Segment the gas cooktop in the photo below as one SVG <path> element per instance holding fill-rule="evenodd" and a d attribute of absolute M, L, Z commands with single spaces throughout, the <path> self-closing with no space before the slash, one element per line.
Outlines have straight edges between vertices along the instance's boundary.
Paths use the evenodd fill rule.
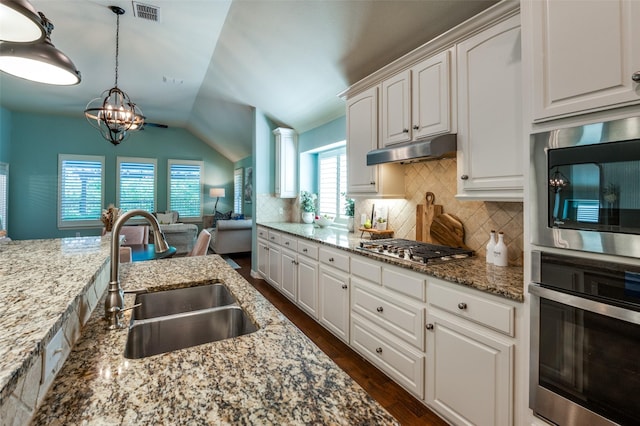
<path fill-rule="evenodd" d="M 379 239 L 373 240 L 360 241 L 359 250 L 366 251 L 393 258 L 406 260 L 417 263 L 423 264 L 448 261 L 458 259 L 464 259 L 472 256 L 474 252 L 471 250 L 438 245 L 416 241 L 403 239 Z"/>

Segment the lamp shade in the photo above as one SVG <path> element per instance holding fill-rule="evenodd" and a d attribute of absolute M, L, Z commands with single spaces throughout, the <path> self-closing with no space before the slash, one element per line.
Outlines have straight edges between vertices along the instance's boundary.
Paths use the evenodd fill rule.
<path fill-rule="evenodd" d="M 214 197 L 225 197 L 225 188 L 211 188 L 209 192 L 209 196 L 213 198 Z"/>
<path fill-rule="evenodd" d="M 0 0 L 0 40 L 4 41 L 25 43 L 30 42 L 36 42 L 44 40 L 46 33 L 41 18 L 34 7 L 27 0 Z"/>

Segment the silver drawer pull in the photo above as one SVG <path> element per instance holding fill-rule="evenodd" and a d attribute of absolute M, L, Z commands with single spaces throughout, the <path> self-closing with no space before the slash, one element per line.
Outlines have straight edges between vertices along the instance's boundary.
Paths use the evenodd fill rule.
<path fill-rule="evenodd" d="M 376 353 L 381 354 L 383 350 L 381 349 L 383 348 L 379 347 L 377 348 L 376 349 Z"/>
<path fill-rule="evenodd" d="M 332 257 L 327 260 L 330 262 L 334 262 L 334 257 L 333 259 Z"/>
<path fill-rule="evenodd" d="M 635 72 L 632 76 L 632 80 L 635 82 L 639 82 L 640 84 L 640 71 L 637 72 Z"/>
<path fill-rule="evenodd" d="M 433 324 L 430 323 L 426 325 L 426 329 L 429 330 L 433 330 L 434 328 Z"/>
<path fill-rule="evenodd" d="M 467 304 L 463 302 L 462 302 L 457 305 L 460 310 L 464 310 L 467 309 Z"/>
<path fill-rule="evenodd" d="M 304 248 L 302 251 L 305 253 L 309 252 L 308 251 L 308 249 Z"/>
<path fill-rule="evenodd" d="M 381 312 L 383 312 L 383 308 L 384 307 L 380 306 L 376 308 L 377 312 L 383 313 Z"/>
<path fill-rule="evenodd" d="M 289 245 L 289 244 L 288 240 L 286 243 L 285 241 L 285 245 Z"/>
<path fill-rule="evenodd" d="M 343 284 L 342 287 L 342 289 L 346 289 L 345 290 L 349 287 L 345 284 Z"/>

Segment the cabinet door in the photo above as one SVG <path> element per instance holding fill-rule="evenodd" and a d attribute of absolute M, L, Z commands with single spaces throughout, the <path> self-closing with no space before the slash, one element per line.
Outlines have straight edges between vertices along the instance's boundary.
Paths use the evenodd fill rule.
<path fill-rule="evenodd" d="M 275 192 L 277 197 L 284 198 L 294 198 L 298 195 L 297 186 L 297 137 L 293 129 L 281 128 L 277 128 L 273 132 L 276 137 L 275 145 L 276 149 L 275 180 Z"/>
<path fill-rule="evenodd" d="M 523 155 L 521 65 L 520 21 L 519 15 L 508 19 L 458 44 L 458 174 L 458 197 L 463 198 L 502 201 L 522 201 L 523 177 Z"/>
<path fill-rule="evenodd" d="M 318 262 L 304 257 L 305 256 L 299 256 L 298 261 L 298 282 L 297 305 L 315 319 L 318 319 Z"/>
<path fill-rule="evenodd" d="M 297 291 L 297 257 L 296 253 L 288 249 L 282 248 L 281 253 L 281 292 L 287 297 L 294 302 L 296 301 Z"/>
<path fill-rule="evenodd" d="M 279 289 L 281 288 L 281 252 L 280 246 L 270 244 L 268 248 L 268 259 L 269 269 L 268 273 L 269 279 L 268 281 L 275 287 Z"/>
<path fill-rule="evenodd" d="M 366 153 L 378 147 L 378 87 L 373 87 L 347 101 L 347 135 L 348 193 L 366 193 L 377 192 L 376 184 L 378 177 L 377 166 L 366 166 Z"/>
<path fill-rule="evenodd" d="M 268 244 L 266 240 L 258 239 L 257 244 L 258 254 L 257 252 L 258 271 L 265 279 L 269 279 L 269 269 L 268 271 L 269 263 L 268 265 L 269 253 Z"/>
<path fill-rule="evenodd" d="M 412 68 L 412 130 L 413 140 L 441 133 L 452 132 L 451 107 L 450 58 L 450 51 L 448 50 L 425 60 Z"/>
<path fill-rule="evenodd" d="M 494 337 L 489 333 L 480 332 L 478 328 L 471 328 L 462 322 L 449 321 L 435 311 L 427 315 L 427 348 L 426 403 L 453 423 L 459 425 L 496 426 L 513 424 L 513 368 L 514 344 Z"/>
<path fill-rule="evenodd" d="M 349 274 L 327 267 L 320 267 L 319 278 L 319 284 L 320 306 L 319 319 L 320 323 L 333 333 L 337 337 L 349 345 Z"/>
<path fill-rule="evenodd" d="M 382 145 L 385 146 L 410 141 L 412 137 L 411 128 L 411 73 L 409 69 L 382 82 L 381 108 L 382 114 L 381 118 L 382 122 Z"/>
<path fill-rule="evenodd" d="M 532 47 L 534 119 L 541 121 L 548 118 L 577 114 L 595 110 L 640 102 L 640 81 L 633 81 L 632 75 L 637 72 L 640 79 L 640 3 L 636 0 L 606 0 L 578 2 L 551 0 L 530 1 L 532 40 Z"/>

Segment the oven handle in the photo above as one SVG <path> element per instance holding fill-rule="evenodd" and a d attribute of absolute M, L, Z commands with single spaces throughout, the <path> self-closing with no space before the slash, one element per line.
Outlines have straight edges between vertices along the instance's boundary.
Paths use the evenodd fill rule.
<path fill-rule="evenodd" d="M 640 312 L 635 311 L 577 296 L 560 292 L 542 287 L 537 283 L 533 283 L 528 286 L 528 291 L 533 295 L 573 307 L 620 320 L 640 325 Z"/>

